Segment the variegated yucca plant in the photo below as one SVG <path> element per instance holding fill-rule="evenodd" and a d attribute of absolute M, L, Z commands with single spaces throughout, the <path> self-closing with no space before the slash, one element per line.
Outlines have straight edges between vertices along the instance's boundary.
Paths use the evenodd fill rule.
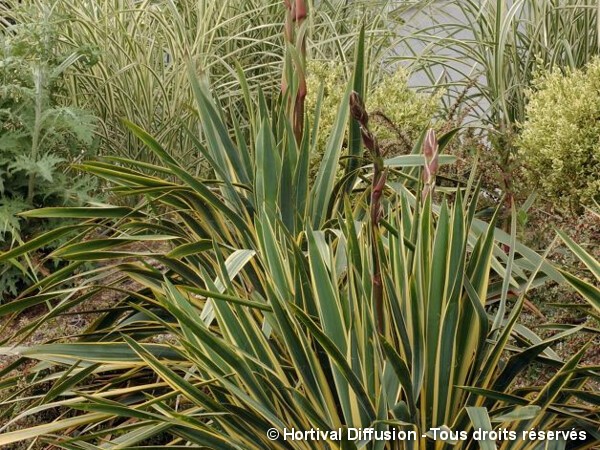
<path fill-rule="evenodd" d="M 121 158 L 83 164 L 80 168 L 108 182 L 115 194 L 141 199 L 134 208 L 99 204 L 84 208 L 49 208 L 28 212 L 29 217 L 76 217 L 80 223 L 56 229 L 0 256 L 8 260 L 75 231 L 79 234 L 49 256 L 71 261 L 70 265 L 49 276 L 0 309 L 2 315 L 17 314 L 35 305 L 45 305 L 48 313 L 4 341 L 2 352 L 20 357 L 0 372 L 2 401 L 0 447 L 32 439 L 66 449 L 168 448 L 255 449 L 439 449 L 457 444 L 458 448 L 539 448 L 539 441 L 433 440 L 432 428 L 470 431 L 474 429 L 578 429 L 589 437 L 571 444 L 569 448 L 590 448 L 598 438 L 598 412 L 588 405 L 599 399 L 585 385 L 598 372 L 579 363 L 587 346 L 565 362 L 549 347 L 579 329 L 571 328 L 544 340 L 517 323 L 528 289 L 549 278 L 562 283 L 564 277 L 539 255 L 516 241 L 516 219 L 510 235 L 476 218 L 478 190 L 473 184 L 445 193 L 434 187 L 435 166 L 453 161 L 441 153 L 453 133 L 436 138 L 432 133 L 425 135 L 412 154 L 385 159 L 368 128 L 368 112 L 356 108 L 364 82 L 360 42 L 353 84 L 347 87 L 315 181 L 308 177 L 309 156 L 319 131 L 318 123 L 305 123 L 299 140 L 288 111 L 299 84 L 292 79 L 281 101 L 269 106 L 262 96 L 245 95 L 251 129 L 240 130 L 234 117 L 228 122 L 203 81 L 190 71 L 202 135 L 188 134 L 215 172 L 212 179 L 198 179 L 146 132 L 129 122 L 130 129 L 160 161 L 160 166 Z M 105 292 L 113 292 L 116 300 L 74 341 L 21 345 L 40 325 Z M 416 441 L 338 440 L 334 441 L 284 440 L 283 430 L 340 430 L 357 427 L 416 432 Z M 512 383 L 533 361 L 556 369 L 555 374 L 545 386 L 517 387 Z M 23 420 L 43 413 L 52 418 L 31 427 L 18 427 Z M 341 177 L 338 170 L 344 146 L 353 157 Z M 103 263 L 92 271 L 77 272 L 85 260 Z M 352 87 L 356 92 L 349 134 L 346 139 Z M 31 360 L 38 361 L 23 374 L 12 373 Z M 272 427 L 282 434 L 272 441 L 266 434 Z M 368 152 L 361 158 L 361 135 Z M 75 281 L 75 288 L 64 287 L 65 280 Z M 249 93 L 243 76 L 239 87 Z"/>

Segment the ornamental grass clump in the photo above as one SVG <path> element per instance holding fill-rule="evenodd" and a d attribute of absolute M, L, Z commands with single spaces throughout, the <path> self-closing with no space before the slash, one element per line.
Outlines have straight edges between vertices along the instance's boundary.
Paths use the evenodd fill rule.
<path fill-rule="evenodd" d="M 4 14 L 18 22 L 40 12 L 59 25 L 59 32 L 53 42 L 66 52 L 85 45 L 97 60 L 93 67 L 80 64 L 75 66 L 69 76 L 65 94 L 76 105 L 90 110 L 101 119 L 100 135 L 102 139 L 99 153 L 153 161 L 154 156 L 138 143 L 119 119 L 129 117 L 152 134 L 181 160 L 198 172 L 208 172 L 207 165 L 195 151 L 193 141 L 184 130 L 195 127 L 195 117 L 191 108 L 193 97 L 186 79 L 189 60 L 208 77 L 227 110 L 236 111 L 243 131 L 249 125 L 243 99 L 244 93 L 238 84 L 237 71 L 242 69 L 254 94 L 260 88 L 268 101 L 278 95 L 286 47 L 290 37 L 280 32 L 285 22 L 299 24 L 298 13 L 305 14 L 309 2 L 286 2 L 267 0 L 228 0 L 207 2 L 194 0 L 162 1 L 118 0 L 114 1 L 81 0 L 76 2 L 65 0 L 21 2 L 17 0 L 0 1 L 0 31 L 5 27 Z M 311 20 L 306 22 L 295 36 L 305 35 L 313 53 L 324 59 L 346 59 L 352 55 L 354 40 L 349 38 L 357 34 L 361 23 L 365 20 L 373 48 L 384 48 L 389 34 L 385 22 L 387 1 L 381 0 L 361 0 L 351 2 L 311 2 Z M 292 21 L 288 20 L 293 5 L 294 11 Z M 44 5 L 49 3 L 53 6 L 44 11 Z"/>
<path fill-rule="evenodd" d="M 575 210 L 580 210 L 582 206 L 591 205 L 600 199 L 600 84 L 600 59 L 595 59 L 583 70 L 568 71 L 564 74 L 557 70 L 544 74 L 537 79 L 533 89 L 529 93 L 526 119 L 517 143 L 519 156 L 523 163 L 523 169 L 531 185 L 537 187 L 545 197 L 559 205 L 568 206 Z"/>

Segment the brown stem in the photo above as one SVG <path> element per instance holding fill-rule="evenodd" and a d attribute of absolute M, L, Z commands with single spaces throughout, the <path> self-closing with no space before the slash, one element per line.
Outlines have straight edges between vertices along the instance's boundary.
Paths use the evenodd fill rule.
<path fill-rule="evenodd" d="M 304 127 L 304 112 L 305 100 L 307 92 L 306 80 L 303 71 L 301 71 L 299 86 L 294 105 L 293 126 L 295 138 L 297 143 L 300 144 L 302 138 Z"/>
<path fill-rule="evenodd" d="M 385 320 L 383 296 L 383 286 L 381 274 L 381 256 L 378 249 L 378 243 L 380 239 L 379 228 L 379 224 L 382 212 L 381 200 L 382 198 L 387 176 L 384 166 L 381 149 L 377 140 L 368 127 L 368 123 L 369 117 L 361 98 L 357 93 L 353 91 L 350 97 L 350 109 L 352 117 L 359 122 L 363 142 L 370 154 L 373 162 L 373 175 L 371 188 L 370 205 L 370 212 L 373 270 L 372 280 L 373 284 L 372 297 L 376 318 L 376 323 L 378 334 L 385 335 Z"/>
<path fill-rule="evenodd" d="M 386 180 L 387 172 L 383 170 L 383 162 L 380 157 L 378 161 L 374 161 L 374 171 L 372 183 L 371 202 L 371 228 L 372 246 L 373 270 L 373 300 L 376 316 L 378 332 L 384 336 L 385 326 L 384 308 L 383 297 L 383 287 L 381 275 L 381 257 L 379 253 L 378 243 L 380 238 L 379 231 L 379 224 L 382 213 L 381 201 Z"/>

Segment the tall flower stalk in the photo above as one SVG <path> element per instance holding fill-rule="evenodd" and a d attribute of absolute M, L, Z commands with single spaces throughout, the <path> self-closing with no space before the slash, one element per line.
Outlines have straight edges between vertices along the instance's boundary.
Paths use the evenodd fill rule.
<path fill-rule="evenodd" d="M 294 135 L 297 143 L 299 144 L 302 138 L 304 123 L 304 107 L 307 90 L 305 68 L 306 64 L 306 38 L 305 27 L 302 26 L 307 16 L 308 12 L 307 3 L 303 0 L 285 0 L 285 6 L 287 10 L 284 28 L 284 34 L 286 42 L 291 46 L 296 49 L 295 56 L 290 59 L 286 59 L 287 63 L 292 65 L 293 71 L 297 76 L 298 84 L 294 100 L 291 95 L 288 100 L 290 103 L 289 108 L 291 113 Z M 291 83 L 289 76 L 290 71 L 284 69 L 282 77 L 282 93 L 285 95 Z"/>
<path fill-rule="evenodd" d="M 384 317 L 383 294 L 383 287 L 381 275 L 381 265 L 379 252 L 377 244 L 380 238 L 379 231 L 379 224 L 382 213 L 381 200 L 387 177 L 387 172 L 384 167 L 383 155 L 377 139 L 369 129 L 368 125 L 369 117 L 362 100 L 357 92 L 353 91 L 350 97 L 350 109 L 352 117 L 360 124 L 360 130 L 362 139 L 365 146 L 370 153 L 373 164 L 373 175 L 371 188 L 370 207 L 370 214 L 372 241 L 373 275 L 372 274 L 373 288 L 372 295 L 374 308 L 376 313 L 377 327 L 380 334 L 384 334 L 385 328 Z"/>

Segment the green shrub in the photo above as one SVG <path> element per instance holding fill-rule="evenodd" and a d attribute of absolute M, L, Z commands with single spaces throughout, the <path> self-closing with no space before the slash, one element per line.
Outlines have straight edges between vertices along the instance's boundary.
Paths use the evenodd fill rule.
<path fill-rule="evenodd" d="M 431 95 L 417 93 L 408 86 L 409 73 L 404 68 L 398 68 L 394 73 L 385 76 L 377 83 L 368 96 L 366 106 L 371 115 L 375 114 L 374 132 L 383 145 L 400 145 L 400 151 L 409 152 L 412 148 L 413 144 L 426 127 L 430 125 L 433 117 L 438 110 L 440 97 L 439 93 Z"/>
<path fill-rule="evenodd" d="M 65 168 L 67 164 L 92 154 L 94 146 L 94 117 L 79 109 L 60 105 L 61 77 L 66 69 L 85 55 L 78 51 L 63 55 L 56 51 L 56 25 L 43 19 L 37 22 L 32 18 L 30 22 L 17 25 L 0 36 L 0 242 L 0 249 L 6 250 L 12 244 L 21 242 L 36 233 L 57 226 L 51 220 L 26 221 L 17 215 L 21 212 L 35 207 L 52 206 L 72 206 L 81 204 L 90 197 L 94 184 L 89 177 L 76 176 Z M 27 265 L 14 261 L 0 266 L 0 298 L 16 295 L 29 277 Z"/>
<path fill-rule="evenodd" d="M 600 59 L 596 59 L 589 64 L 585 70 L 573 70 L 564 74 L 557 70 L 539 77 L 529 95 L 526 120 L 522 127 L 522 132 L 517 142 L 518 154 L 522 160 L 527 179 L 549 199 L 564 206 L 568 205 L 577 209 L 582 205 L 590 205 L 600 198 Z"/>

